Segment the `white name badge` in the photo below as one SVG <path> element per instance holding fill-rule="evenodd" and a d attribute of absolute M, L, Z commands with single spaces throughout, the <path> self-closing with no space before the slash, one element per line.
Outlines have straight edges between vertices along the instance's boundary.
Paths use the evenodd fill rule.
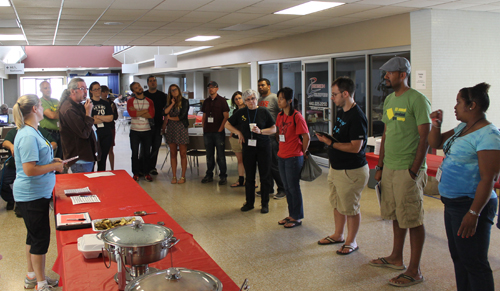
<path fill-rule="evenodd" d="M 98 128 L 103 128 L 104 127 L 104 123 L 100 123 L 98 124 L 97 125 Z"/>
<path fill-rule="evenodd" d="M 256 147 L 257 143 L 257 140 L 255 139 L 249 139 L 248 142 L 248 146 Z"/>
<path fill-rule="evenodd" d="M 213 123 L 214 122 L 214 118 L 212 117 L 208 117 L 207 120 L 208 123 Z"/>
<path fill-rule="evenodd" d="M 146 119 L 147 118 L 139 117 L 140 122 L 141 121 L 145 121 Z"/>
<path fill-rule="evenodd" d="M 442 170 L 441 167 L 439 167 L 436 174 L 436 179 L 439 183 L 440 182 L 442 174 Z"/>
<path fill-rule="evenodd" d="M 60 128 L 60 124 L 58 120 L 57 125 L 57 127 Z"/>
<path fill-rule="evenodd" d="M 279 141 L 281 142 L 285 142 L 285 135 L 281 134 L 279 136 Z"/>

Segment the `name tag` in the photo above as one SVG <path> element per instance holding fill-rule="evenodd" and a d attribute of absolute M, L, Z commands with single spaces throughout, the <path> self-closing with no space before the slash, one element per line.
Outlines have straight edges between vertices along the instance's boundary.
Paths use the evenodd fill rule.
<path fill-rule="evenodd" d="M 104 123 L 101 123 L 97 124 L 97 127 L 100 128 L 104 127 Z"/>
<path fill-rule="evenodd" d="M 214 122 L 214 118 L 212 117 L 208 117 L 207 120 L 208 123 L 213 123 Z"/>
<path fill-rule="evenodd" d="M 60 128 L 60 124 L 59 121 L 56 123 L 58 128 Z"/>
<path fill-rule="evenodd" d="M 249 139 L 248 142 L 248 146 L 256 147 L 257 143 L 257 140 L 255 139 Z"/>
<path fill-rule="evenodd" d="M 285 135 L 281 134 L 279 136 L 279 141 L 281 142 L 285 142 Z"/>
<path fill-rule="evenodd" d="M 442 170 L 441 167 L 439 167 L 436 174 L 436 179 L 439 183 L 440 182 L 442 174 Z"/>
<path fill-rule="evenodd" d="M 140 122 L 141 121 L 145 121 L 146 119 L 147 118 L 139 117 Z"/>

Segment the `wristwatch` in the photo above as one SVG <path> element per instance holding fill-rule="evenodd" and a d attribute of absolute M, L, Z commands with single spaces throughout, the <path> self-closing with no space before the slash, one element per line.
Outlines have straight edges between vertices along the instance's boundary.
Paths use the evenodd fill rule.
<path fill-rule="evenodd" d="M 376 171 L 380 171 L 383 170 L 383 167 L 381 167 L 377 165 L 375 168 Z"/>

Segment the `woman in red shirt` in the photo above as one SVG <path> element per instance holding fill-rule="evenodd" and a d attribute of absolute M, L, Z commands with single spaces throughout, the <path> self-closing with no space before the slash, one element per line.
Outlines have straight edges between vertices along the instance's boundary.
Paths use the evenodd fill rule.
<path fill-rule="evenodd" d="M 278 162 L 279 170 L 284 186 L 288 205 L 289 215 L 277 223 L 284 226 L 286 228 L 292 228 L 296 226 L 300 226 L 304 217 L 302 195 L 300 187 L 300 176 L 304 160 L 309 144 L 309 131 L 305 120 L 301 114 L 293 106 L 293 89 L 285 87 L 278 91 L 278 106 L 283 110 L 277 115 L 276 124 L 278 131 L 276 137 L 279 141 Z"/>

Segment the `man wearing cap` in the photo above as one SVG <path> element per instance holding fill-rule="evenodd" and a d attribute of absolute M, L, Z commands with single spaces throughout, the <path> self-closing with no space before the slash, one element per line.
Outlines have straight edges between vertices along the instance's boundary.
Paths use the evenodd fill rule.
<path fill-rule="evenodd" d="M 213 182 L 213 173 L 215 166 L 215 148 L 217 151 L 217 162 L 220 171 L 219 176 L 219 185 L 225 185 L 227 182 L 227 169 L 225 155 L 225 124 L 229 117 L 229 107 L 226 100 L 218 94 L 218 84 L 214 81 L 210 81 L 207 86 L 209 95 L 209 98 L 205 99 L 201 108 L 203 114 L 202 125 L 203 123 L 204 140 L 206 152 L 207 168 L 206 174 L 201 183 Z"/>
<path fill-rule="evenodd" d="M 41 101 L 43 109 L 43 118 L 40 122 L 40 126 L 51 134 L 52 138 L 56 141 L 57 145 L 57 149 L 54 156 L 58 158 L 63 158 L 63 154 L 61 144 L 60 132 L 59 121 L 59 114 L 58 110 L 59 104 L 59 100 L 51 97 L 51 86 L 48 81 L 44 81 L 40 83 L 40 91 L 42 94 Z"/>
<path fill-rule="evenodd" d="M 380 181 L 381 194 L 381 215 L 383 219 L 392 220 L 393 224 L 394 239 L 392 252 L 389 256 L 371 260 L 369 264 L 373 266 L 390 268 L 400 270 L 406 269 L 403 259 L 403 250 L 406 234 L 409 228 L 411 253 L 408 269 L 396 277 L 389 280 L 390 285 L 404 287 L 416 284 L 424 281 L 420 269 L 420 261 L 425 238 L 425 230 L 423 224 L 423 190 L 427 181 L 425 157 L 428 147 L 428 137 L 431 121 L 429 116 L 431 111 L 430 101 L 424 95 L 408 86 L 408 79 L 411 69 L 409 61 L 402 57 L 394 57 L 384 64 L 380 69 L 386 72 L 384 79 L 386 86 L 395 90 L 385 100 L 383 110 L 383 121 L 385 126 L 381 144 L 379 161 L 376 170 L 375 180 Z"/>

